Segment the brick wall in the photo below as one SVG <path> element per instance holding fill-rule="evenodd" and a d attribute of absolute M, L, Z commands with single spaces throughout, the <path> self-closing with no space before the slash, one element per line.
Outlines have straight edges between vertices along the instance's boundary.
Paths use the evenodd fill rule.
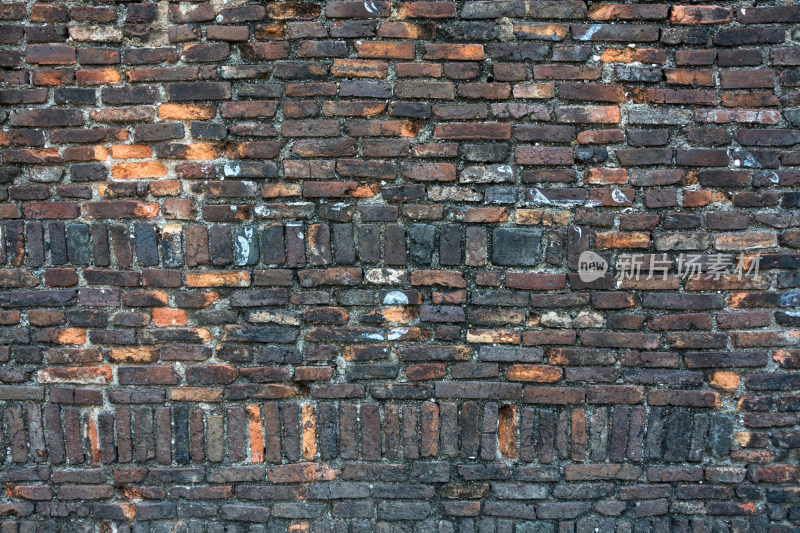
<path fill-rule="evenodd" d="M 605 4 L 576 0 L 354 1 L 4 2 L 0 6 L 0 288 L 0 531 L 132 533 L 390 532 L 495 533 L 800 532 L 798 412 L 800 408 L 800 89 L 800 7 L 790 0 L 723 2 L 719 5 Z M 625 277 L 632 259 L 668 268 Z M 586 271 L 587 258 L 608 271 Z"/>

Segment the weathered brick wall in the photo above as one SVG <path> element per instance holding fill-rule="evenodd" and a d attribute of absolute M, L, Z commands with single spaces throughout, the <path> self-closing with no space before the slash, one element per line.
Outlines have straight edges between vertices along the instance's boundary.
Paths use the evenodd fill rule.
<path fill-rule="evenodd" d="M 241 0 L 136 3 L 4 1 L 0 6 L 0 220 L 0 481 L 0 532 L 213 533 L 419 531 L 499 533 L 799 532 L 800 301 L 800 8 L 790 0 L 712 5 L 602 4 L 578 0 L 249 2 Z M 668 274 L 621 279 L 622 262 L 633 253 L 669 262 Z M 579 256 L 597 252 L 611 269 L 593 282 L 580 279 Z M 756 272 L 714 271 L 717 254 L 728 254 Z M 677 269 L 690 257 L 706 272 L 699 279 Z"/>

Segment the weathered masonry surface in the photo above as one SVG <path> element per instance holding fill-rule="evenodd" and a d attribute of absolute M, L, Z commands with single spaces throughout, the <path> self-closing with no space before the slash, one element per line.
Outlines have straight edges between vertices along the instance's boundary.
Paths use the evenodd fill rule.
<path fill-rule="evenodd" d="M 615 4 L 577 0 L 413 1 L 213 1 L 4 0 L 0 7 L 0 506 L 1 533 L 295 533 L 426 532 L 457 533 L 787 533 L 800 531 L 800 24 L 800 6 L 790 0 Z M 665 275 L 619 277 L 630 254 L 666 261 Z M 580 279 L 581 253 L 596 252 L 610 269 L 593 281 Z M 720 253 L 760 269 L 738 274 L 732 265 L 713 275 Z M 677 269 L 688 256 L 705 272 L 692 278 Z"/>

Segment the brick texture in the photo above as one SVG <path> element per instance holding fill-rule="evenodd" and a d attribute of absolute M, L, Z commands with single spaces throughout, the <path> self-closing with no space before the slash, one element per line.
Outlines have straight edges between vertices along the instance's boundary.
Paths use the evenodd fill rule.
<path fill-rule="evenodd" d="M 722 1 L 718 4 L 602 3 L 581 0 L 337 1 L 168 0 L 27 2 L 0 3 L 0 481 L 0 530 L 4 533 L 229 533 L 304 532 L 579 533 L 800 532 L 800 191 L 800 8 L 792 1 Z M 620 278 L 620 260 L 634 253 L 667 261 L 663 276 Z M 760 267 L 758 275 L 712 274 L 714 257 L 723 252 Z M 582 253 L 592 251 L 612 266 L 606 274 L 588 282 L 579 275 Z M 688 253 L 700 264 L 701 276 L 681 276 L 676 267 Z"/>

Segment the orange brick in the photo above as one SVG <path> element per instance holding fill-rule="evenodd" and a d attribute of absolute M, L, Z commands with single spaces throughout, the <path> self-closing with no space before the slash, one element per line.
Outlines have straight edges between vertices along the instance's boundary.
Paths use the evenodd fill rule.
<path fill-rule="evenodd" d="M 659 4 L 652 5 L 622 4 L 607 4 L 591 5 L 589 16 L 589 20 L 658 20 L 666 18 L 667 12 L 666 6 Z"/>
<path fill-rule="evenodd" d="M 210 120 L 216 116 L 216 107 L 212 105 L 188 104 L 164 104 L 158 107 L 158 117 L 163 120 Z"/>
<path fill-rule="evenodd" d="M 428 39 L 432 34 L 432 29 L 429 25 L 397 21 L 384 21 L 377 32 L 379 37 L 395 39 Z"/>
<path fill-rule="evenodd" d="M 69 77 L 74 76 L 74 71 L 69 71 L 58 69 L 37 69 L 33 74 L 32 80 L 34 85 L 41 86 L 60 86 L 66 83 L 71 83 L 68 79 Z"/>
<path fill-rule="evenodd" d="M 472 343 L 503 344 L 519 344 L 521 340 L 521 332 L 512 330 L 496 330 L 472 329 L 467 331 L 467 342 Z"/>
<path fill-rule="evenodd" d="M 155 109 L 150 106 L 105 107 L 102 106 L 96 109 L 92 109 L 89 114 L 91 119 L 98 122 L 108 123 L 123 122 L 148 122 L 154 119 L 155 113 Z"/>
<path fill-rule="evenodd" d="M 120 84 L 122 79 L 119 71 L 112 69 L 103 69 L 101 70 L 81 70 L 76 73 L 76 79 L 79 86 L 91 86 L 113 84 Z"/>
<path fill-rule="evenodd" d="M 100 454 L 99 442 L 97 428 L 94 413 L 89 413 L 87 420 L 88 423 L 86 428 L 89 441 L 90 454 L 92 463 L 99 463 L 101 455 Z"/>
<path fill-rule="evenodd" d="M 214 403 L 222 401 L 223 397 L 223 393 L 222 389 L 197 387 L 182 387 L 180 388 L 170 388 L 168 391 L 168 396 L 171 401 L 184 402 L 193 402 Z"/>
<path fill-rule="evenodd" d="M 113 379 L 113 373 L 111 367 L 107 366 L 102 366 L 98 367 L 68 367 L 48 368 L 40 370 L 37 379 L 40 384 L 62 383 L 85 384 L 93 384 L 102 385 L 110 383 Z"/>
<path fill-rule="evenodd" d="M 440 78 L 442 74 L 443 69 L 441 64 L 429 63 L 398 63 L 395 65 L 397 76 L 400 77 L 425 77 Z"/>
<path fill-rule="evenodd" d="M 368 314 L 371 317 L 380 317 L 382 323 L 395 324 L 406 324 L 416 320 L 417 316 L 416 310 L 407 306 L 397 306 L 386 308 Z"/>
<path fill-rule="evenodd" d="M 683 207 L 702 207 L 711 203 L 712 200 L 711 191 L 685 191 L 683 197 Z"/>
<path fill-rule="evenodd" d="M 522 23 L 514 24 L 513 29 L 514 33 L 518 38 L 531 39 L 553 40 L 558 41 L 565 39 L 569 32 L 569 26 L 564 24 Z"/>
<path fill-rule="evenodd" d="M 166 166 L 159 162 L 144 162 L 142 163 L 124 163 L 113 166 L 112 175 L 114 179 L 152 179 L 164 177 L 167 172 Z"/>
<path fill-rule="evenodd" d="M 412 43 L 372 42 L 363 42 L 356 42 L 355 47 L 359 58 L 378 59 L 415 59 L 415 45 Z"/>
<path fill-rule="evenodd" d="M 425 364 L 409 365 L 405 370 L 407 378 L 412 381 L 416 381 L 440 379 L 444 379 L 446 375 L 446 365 L 443 363 L 423 363 Z"/>
<path fill-rule="evenodd" d="M 152 195 L 157 197 L 174 196 L 181 194 L 181 182 L 177 180 L 161 180 L 159 181 L 154 181 L 149 183 L 149 188 Z"/>
<path fill-rule="evenodd" d="M 276 183 L 274 184 L 265 184 L 261 190 L 261 197 L 266 199 L 268 198 L 289 197 L 293 197 L 302 195 L 302 184 L 296 184 Z"/>
<path fill-rule="evenodd" d="M 207 287 L 249 287 L 252 275 L 247 271 L 195 271 L 186 273 L 186 286 L 202 288 Z"/>
<path fill-rule="evenodd" d="M 763 248 L 772 248 L 778 245 L 777 237 L 774 233 L 766 232 L 747 232 L 747 233 L 724 235 L 716 236 L 715 245 L 718 250 L 728 251 L 731 250 L 749 250 Z"/>
<path fill-rule="evenodd" d="M 212 160 L 218 158 L 222 153 L 222 149 L 220 145 L 209 143 L 196 143 L 192 144 L 179 144 L 171 155 L 171 157 L 184 160 Z"/>
<path fill-rule="evenodd" d="M 731 391 L 737 389 L 741 381 L 740 376 L 734 372 L 728 371 L 718 371 L 716 372 L 712 372 L 709 376 L 709 384 L 713 387 Z"/>
<path fill-rule="evenodd" d="M 248 418 L 248 430 L 251 453 L 251 463 L 260 463 L 264 461 L 264 439 L 261 420 L 261 413 L 260 408 L 256 405 L 248 405 L 246 409 Z"/>
<path fill-rule="evenodd" d="M 179 326 L 186 325 L 188 319 L 186 311 L 180 309 L 158 308 L 153 308 L 153 323 L 155 326 L 162 327 Z"/>
<path fill-rule="evenodd" d="M 670 69 L 666 69 L 665 73 L 668 83 L 679 85 L 702 86 L 713 86 L 714 84 L 711 70 Z"/>
<path fill-rule="evenodd" d="M 634 63 L 634 62 L 662 64 L 666 62 L 666 52 L 661 49 L 648 49 L 625 48 L 621 49 L 608 49 L 604 51 L 601 57 L 602 62 Z"/>
<path fill-rule="evenodd" d="M 454 18 L 456 15 L 456 8 L 454 3 L 449 1 L 419 1 L 415 2 L 406 2 L 400 5 L 398 9 L 398 18 L 402 19 L 409 18 Z"/>
<path fill-rule="evenodd" d="M 611 249 L 609 248 L 619 249 L 638 248 L 645 249 L 649 247 L 650 243 L 650 238 L 649 234 L 643 233 L 607 233 L 603 234 L 596 234 L 595 239 L 597 249 Z"/>
<path fill-rule="evenodd" d="M 552 98 L 555 94 L 555 83 L 529 83 L 525 84 L 514 85 L 512 91 L 514 98 L 525 99 L 543 99 Z"/>
<path fill-rule="evenodd" d="M 107 352 L 109 361 L 119 363 L 133 364 L 138 363 L 144 364 L 156 362 L 159 358 L 159 349 L 154 347 L 137 347 L 135 348 L 119 348 L 111 349 Z"/>
<path fill-rule="evenodd" d="M 562 377 L 563 372 L 561 368 L 555 366 L 545 365 L 516 364 L 509 367 L 506 371 L 506 378 L 510 381 L 535 382 L 544 383 L 550 383 L 559 381 Z"/>
<path fill-rule="evenodd" d="M 457 219 L 469 223 L 497 223 L 507 221 L 509 216 L 509 210 L 506 208 L 468 208 L 458 213 Z"/>
<path fill-rule="evenodd" d="M 66 328 L 59 331 L 55 340 L 60 344 L 64 344 L 81 345 L 86 343 L 86 330 L 79 328 Z"/>
<path fill-rule="evenodd" d="M 376 196 L 380 191 L 380 184 L 373 184 L 350 182 L 305 182 L 303 185 L 303 196 L 309 198 L 332 198 L 341 197 L 364 198 L 370 198 Z"/>
<path fill-rule="evenodd" d="M 463 288 L 467 287 L 462 272 L 450 271 L 412 270 L 411 275 L 411 282 L 412 286 L 428 286 L 439 285 L 448 287 Z"/>
<path fill-rule="evenodd" d="M 351 78 L 384 78 L 388 76 L 388 63 L 383 61 L 373 60 L 343 59 L 335 59 L 331 68 L 331 74 L 336 77 Z"/>
<path fill-rule="evenodd" d="M 518 209 L 515 213 L 515 223 L 519 225 L 563 226 L 569 224 L 570 218 L 570 211 L 551 211 L 539 209 Z"/>
<path fill-rule="evenodd" d="M 577 138 L 577 142 L 580 144 L 614 144 L 622 142 L 624 138 L 623 130 L 615 129 L 608 129 L 606 130 L 587 130 L 579 132 Z"/>
<path fill-rule="evenodd" d="M 112 159 L 146 159 L 152 157 L 152 152 L 149 146 L 143 145 L 112 145 L 110 151 Z"/>
<path fill-rule="evenodd" d="M 598 184 L 615 185 L 624 184 L 628 182 L 627 169 L 597 168 L 588 171 L 585 175 L 584 182 L 588 184 Z"/>
<path fill-rule="evenodd" d="M 425 49 L 424 60 L 443 60 L 466 61 L 480 61 L 484 59 L 484 48 L 482 44 L 426 44 Z"/>
<path fill-rule="evenodd" d="M 502 456 L 508 458 L 516 458 L 517 454 L 517 408 L 513 405 L 505 405 L 499 409 L 499 424 L 498 433 L 499 449 Z"/>
<path fill-rule="evenodd" d="M 302 427 L 301 448 L 303 457 L 310 460 L 314 459 L 317 453 L 316 430 L 316 418 L 313 405 L 305 404 L 301 406 L 302 420 Z"/>

